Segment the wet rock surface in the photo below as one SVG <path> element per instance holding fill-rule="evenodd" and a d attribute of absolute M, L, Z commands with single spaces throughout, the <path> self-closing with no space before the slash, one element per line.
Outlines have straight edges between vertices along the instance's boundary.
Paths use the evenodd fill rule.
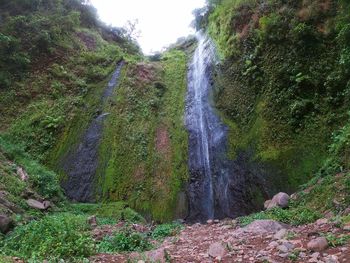
<path fill-rule="evenodd" d="M 186 125 L 189 135 L 189 165 L 190 179 L 188 187 L 189 211 L 187 222 L 205 222 L 209 219 L 217 218 L 221 219 L 229 217 L 232 218 L 248 214 L 259 209 L 260 205 L 255 202 L 252 192 L 260 192 L 264 196 L 268 196 L 263 178 L 266 178 L 259 167 L 248 160 L 250 159 L 249 153 L 239 153 L 234 161 L 227 158 L 227 138 L 228 128 L 222 121 L 216 112 L 212 102 L 212 88 L 213 68 L 216 62 L 216 54 L 214 45 L 210 39 L 202 33 L 197 34 L 198 41 L 198 45 L 188 72 L 188 90 L 186 102 Z"/>
<path fill-rule="evenodd" d="M 94 118 L 82 136 L 78 145 L 74 146 L 64 159 L 62 161 L 62 167 L 68 178 L 62 184 L 63 187 L 68 198 L 75 201 L 84 202 L 90 202 L 94 201 L 94 183 L 95 175 L 98 164 L 98 149 L 103 129 L 103 121 L 109 114 L 100 112 L 97 117 Z M 101 106 L 105 103 L 106 99 L 112 95 L 113 91 L 117 84 L 121 69 L 125 62 L 121 61 L 117 66 L 117 67 L 101 98 Z"/>
<path fill-rule="evenodd" d="M 284 227 L 278 230 L 279 227 L 266 227 L 264 231 L 255 231 L 256 227 L 251 226 L 262 224 L 254 221 L 252 225 L 245 227 L 245 232 L 238 226 L 234 220 L 225 220 L 218 223 L 187 225 L 183 231 L 177 236 L 168 238 L 154 250 L 150 252 L 141 253 L 119 254 L 111 255 L 105 254 L 101 254 L 91 258 L 91 262 L 129 262 L 137 262 L 141 260 L 145 262 L 152 262 L 152 258 L 148 256 L 156 254 L 158 262 L 178 262 L 182 263 L 193 262 L 204 263 L 225 262 L 229 263 L 236 262 L 251 262 L 262 263 L 266 262 L 277 263 L 285 262 L 288 263 L 296 262 L 301 263 L 307 262 L 330 263 L 345 263 L 349 262 L 350 254 L 350 247 L 349 243 L 335 247 L 328 247 L 319 252 L 315 252 L 308 249 L 307 245 L 310 241 L 315 239 L 314 233 L 330 233 L 338 238 L 344 236 L 346 233 L 342 228 L 328 222 L 321 225 L 315 223 L 312 224 L 294 227 L 281 224 Z M 278 222 L 270 223 L 271 225 L 279 224 Z M 284 236 L 282 232 L 286 231 Z"/>

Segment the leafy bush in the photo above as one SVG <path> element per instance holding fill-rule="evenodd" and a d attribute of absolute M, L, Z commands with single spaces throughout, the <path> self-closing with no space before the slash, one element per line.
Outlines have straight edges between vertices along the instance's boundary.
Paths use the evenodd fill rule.
<path fill-rule="evenodd" d="M 45 198 L 54 198 L 63 199 L 63 194 L 58 180 L 58 176 L 53 172 L 48 170 L 37 162 L 31 159 L 31 158 L 28 154 L 24 152 L 23 148 L 17 145 L 8 142 L 4 138 L 0 137 L 0 148 L 5 154 L 8 158 L 14 161 L 19 165 L 23 166 L 29 175 L 29 181 L 33 188 Z"/>
<path fill-rule="evenodd" d="M 95 204 L 70 204 L 69 206 L 65 207 L 65 211 L 79 215 L 97 215 L 97 221 L 99 225 L 108 224 L 114 224 L 119 221 L 125 221 L 133 223 L 146 223 L 145 219 L 139 214 L 132 209 L 127 207 L 126 203 L 122 202 L 113 202 L 115 203 Z"/>
<path fill-rule="evenodd" d="M 156 226 L 156 227 L 152 232 L 151 234 L 152 238 L 156 239 L 160 239 L 164 238 L 168 236 L 173 236 L 179 233 L 183 226 L 177 223 L 172 223 L 174 224 L 164 224 Z"/>
<path fill-rule="evenodd" d="M 97 215 L 101 217 L 108 217 L 113 218 L 117 220 L 123 220 L 131 222 L 145 222 L 145 219 L 139 214 L 132 209 L 128 207 L 124 206 L 126 205 L 122 203 L 112 203 L 108 204 L 103 204 L 97 211 Z"/>
<path fill-rule="evenodd" d="M 106 253 L 121 252 L 128 251 L 126 252 L 136 251 L 140 251 L 138 252 L 149 250 L 153 247 L 145 234 L 138 233 L 130 231 L 125 231 L 116 234 L 115 236 L 106 236 L 98 245 L 98 251 L 101 253 Z"/>
<path fill-rule="evenodd" d="M 47 259 L 56 261 L 60 259 L 80 259 L 88 257 L 94 253 L 94 242 L 87 232 L 89 229 L 85 217 L 68 214 L 58 214 L 60 215 L 48 216 L 38 221 L 33 221 L 26 225 L 20 226 L 18 227 L 2 241 L 0 245 L 2 254 L 19 257 L 24 259 L 41 260 Z"/>
<path fill-rule="evenodd" d="M 331 233 L 327 233 L 323 235 L 327 240 L 329 245 L 332 247 L 342 246 L 346 244 L 350 240 L 350 236 L 348 235 L 341 236 L 337 237 L 333 234 Z"/>
<path fill-rule="evenodd" d="M 329 157 L 325 162 L 322 168 L 318 173 L 323 176 L 330 175 L 348 170 L 350 167 L 349 163 L 350 159 L 350 152 L 349 148 L 350 142 L 350 124 L 348 123 L 337 131 L 333 133 L 333 141 L 329 148 Z"/>
<path fill-rule="evenodd" d="M 247 225 L 256 220 L 266 219 L 270 219 L 293 225 L 300 225 L 314 222 L 315 221 L 320 218 L 320 214 L 308 208 L 304 207 L 295 207 L 297 208 L 292 208 L 284 210 L 280 208 L 276 208 L 247 216 L 238 218 L 238 222 L 243 226 Z"/>

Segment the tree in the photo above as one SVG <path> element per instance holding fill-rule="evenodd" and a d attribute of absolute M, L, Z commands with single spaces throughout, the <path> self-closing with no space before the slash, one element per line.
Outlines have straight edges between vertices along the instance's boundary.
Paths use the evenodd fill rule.
<path fill-rule="evenodd" d="M 123 28 L 124 28 L 125 36 L 126 37 L 130 40 L 135 41 L 140 37 L 141 33 L 141 32 L 138 28 L 138 23 L 139 23 L 138 19 L 134 19 L 136 20 L 128 20 L 126 24 Z"/>

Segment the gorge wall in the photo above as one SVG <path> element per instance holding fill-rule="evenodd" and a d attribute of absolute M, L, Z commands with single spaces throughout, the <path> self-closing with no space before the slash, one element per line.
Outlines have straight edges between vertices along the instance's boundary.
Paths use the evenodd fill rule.
<path fill-rule="evenodd" d="M 214 79 L 216 91 L 215 101 L 224 121 L 229 127 L 230 156 L 234 159 L 239 151 L 250 152 L 249 162 L 258 162 L 261 171 L 266 173 L 265 179 L 274 186 L 273 193 L 276 189 L 292 192 L 316 175 L 328 157 L 328 148 L 332 141 L 332 133 L 348 123 L 349 84 L 348 55 L 349 47 L 347 26 L 349 22 L 349 5 L 344 1 L 211 1 L 209 12 L 200 19 L 201 24 L 207 29 L 217 45 L 222 61 Z"/>
<path fill-rule="evenodd" d="M 4 18 L 0 33 L 1 73 L 0 78 L 1 149 L 9 143 L 18 145 L 35 159 L 55 170 L 57 174 L 37 173 L 36 186 L 50 192 L 48 185 L 53 179 L 57 193 L 57 175 L 63 184 L 69 178 L 61 162 L 77 146 L 92 120 L 104 111 L 110 115 L 104 120 L 98 150 L 98 162 L 95 166 L 93 197 L 87 199 L 105 202 L 122 200 L 148 217 L 163 222 L 179 217 L 184 218 L 189 214 L 187 196 L 191 197 L 191 167 L 188 162 L 194 138 L 186 132 L 185 121 L 187 84 L 192 82 L 187 76 L 195 45 L 193 40 L 177 45 L 158 57 L 145 58 L 130 39 L 123 39 L 111 29 L 98 23 L 88 6 L 79 6 L 50 0 L 50 8 L 40 1 L 33 1 L 33 5 L 28 6 L 20 1 L 12 1 L 5 4 L 11 6 L 11 15 L 1 14 Z M 229 209 L 204 218 L 242 215 L 261 208 L 264 200 L 278 191 L 294 192 L 298 187 L 311 179 L 334 175 L 349 170 L 349 151 L 346 146 L 349 136 L 348 118 L 350 66 L 350 10 L 347 1 L 308 0 L 290 1 L 217 1 L 209 1 L 209 8 L 197 16 L 198 27 L 206 30 L 217 47 L 220 63 L 211 69 L 209 82 L 214 91 L 209 102 L 215 109 L 212 113 L 222 121 L 227 142 L 211 162 L 216 164 L 213 178 L 220 178 L 218 170 L 222 167 L 232 170 L 229 174 L 234 180 L 226 179 L 217 184 L 217 193 L 225 189 L 238 194 L 241 206 L 229 199 Z M 101 98 L 111 74 L 121 59 L 127 61 L 120 74 L 118 87 L 106 100 L 101 111 Z M 219 206 L 221 196 L 209 201 Z M 24 24 L 27 30 L 16 30 Z M 46 31 L 42 36 L 37 31 Z"/>

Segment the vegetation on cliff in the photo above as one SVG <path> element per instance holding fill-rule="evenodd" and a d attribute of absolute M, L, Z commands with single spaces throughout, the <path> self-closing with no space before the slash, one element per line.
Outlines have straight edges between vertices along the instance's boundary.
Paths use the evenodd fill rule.
<path fill-rule="evenodd" d="M 246 151 L 253 149 L 254 153 L 252 160 L 265 164 L 266 169 L 273 175 L 269 178 L 277 188 L 292 192 L 319 173 L 323 176 L 347 171 L 349 154 L 345 147 L 339 147 L 337 157 L 334 156 L 335 141 L 332 145 L 332 136 L 346 144 L 348 140 L 345 134 L 348 121 L 349 107 L 349 49 L 350 7 L 346 1 L 323 1 L 319 0 L 301 1 L 211 1 L 209 11 L 200 19 L 216 43 L 222 59 L 216 78 L 216 104 L 230 129 L 229 138 L 232 158 L 240 150 Z M 329 159 L 329 147 L 333 158 L 343 159 L 343 163 L 337 165 L 338 169 L 320 169 L 324 167 L 335 167 Z"/>
<path fill-rule="evenodd" d="M 101 161 L 98 176 L 98 184 L 101 188 L 101 196 L 103 200 L 127 200 L 131 206 L 157 220 L 171 220 L 175 215 L 180 193 L 185 191 L 184 187 L 188 179 L 187 164 L 187 136 L 183 121 L 185 102 L 187 62 L 186 53 L 175 49 L 163 54 L 160 61 L 141 63 L 129 63 L 125 68 L 116 94 L 105 111 L 111 113 L 106 122 L 104 136 L 102 140 L 100 153 Z M 187 209 L 183 204 L 180 210 Z"/>
<path fill-rule="evenodd" d="M 74 121 L 76 116 L 81 116 L 81 112 L 93 110 L 93 103 L 89 103 L 88 95 L 95 94 L 94 100 L 98 100 L 98 93 L 104 86 L 104 81 L 114 68 L 117 61 L 124 57 L 125 59 L 138 56 L 140 52 L 138 48 L 121 29 L 108 27 L 101 23 L 97 18 L 95 9 L 83 1 L 77 0 L 57 1 L 38 1 L 4 1 L 0 3 L 1 26 L 0 41 L 0 98 L 1 130 L 5 132 L 6 139 L 21 145 L 27 151 L 36 158 L 43 161 L 49 161 L 49 154 L 57 143 L 63 130 Z M 88 113 L 86 118 L 92 117 Z"/>

